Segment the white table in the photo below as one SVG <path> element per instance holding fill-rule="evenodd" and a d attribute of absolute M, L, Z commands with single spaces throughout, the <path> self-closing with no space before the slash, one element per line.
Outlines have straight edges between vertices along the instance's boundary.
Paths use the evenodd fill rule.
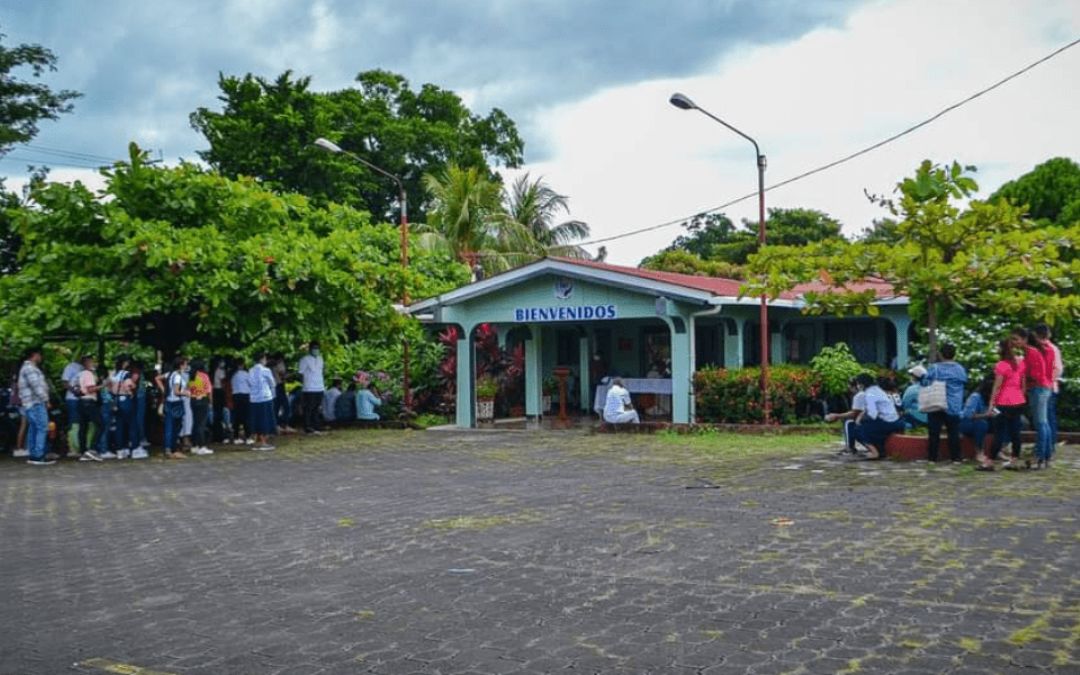
<path fill-rule="evenodd" d="M 668 378 L 622 378 L 623 385 L 630 393 L 645 394 L 672 395 L 672 380 Z M 598 414 L 602 416 L 606 401 L 606 397 L 613 378 L 606 377 L 597 385 L 593 410 Z"/>

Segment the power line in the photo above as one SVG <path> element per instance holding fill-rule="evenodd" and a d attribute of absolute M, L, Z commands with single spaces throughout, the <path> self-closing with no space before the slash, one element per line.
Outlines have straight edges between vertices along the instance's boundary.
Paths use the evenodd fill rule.
<path fill-rule="evenodd" d="M 1080 43 L 1080 37 L 969 96 L 946 107 L 929 117 L 889 137 L 843 157 L 766 187 L 766 192 L 782 187 L 816 174 L 845 163 L 895 141 L 933 122 L 947 114 L 996 89 L 1055 57 Z M 716 212 L 757 196 L 759 192 L 755 191 L 692 215 L 641 228 L 620 234 L 576 244 L 580 246 L 594 245 L 628 237 L 680 224 L 700 215 Z"/>
<path fill-rule="evenodd" d="M 33 164 L 44 164 L 72 168 L 79 168 L 94 169 L 105 168 L 112 165 L 104 165 L 88 163 L 68 163 L 76 160 L 60 161 L 55 161 L 49 158 L 40 158 L 11 155 L 7 155 L 0 158 L 0 162 L 9 162 L 13 161 L 26 162 Z"/>
<path fill-rule="evenodd" d="M 24 148 L 40 153 L 58 155 L 85 159 L 93 161 L 103 161 L 111 164 L 116 161 L 122 161 L 108 156 L 49 147 L 29 144 L 23 144 Z"/>

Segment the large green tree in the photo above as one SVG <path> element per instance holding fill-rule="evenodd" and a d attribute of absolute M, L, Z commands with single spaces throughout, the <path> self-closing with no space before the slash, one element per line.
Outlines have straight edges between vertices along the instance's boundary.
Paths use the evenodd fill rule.
<path fill-rule="evenodd" d="M 1048 160 L 1016 179 L 1003 184 L 991 197 L 991 201 L 1005 199 L 1016 205 L 1023 206 L 1028 217 L 1041 224 L 1058 225 L 1069 225 L 1080 222 L 1080 164 L 1069 158 L 1059 157 Z"/>
<path fill-rule="evenodd" d="M 897 185 L 898 199 L 878 199 L 895 222 L 895 241 L 883 243 L 830 241 L 802 247 L 768 246 L 750 259 L 751 282 L 743 288 L 749 295 L 765 291 L 775 295 L 802 282 L 821 280 L 829 291 L 806 294 L 809 313 L 877 313 L 873 292 L 855 286 L 861 279 L 878 278 L 890 283 L 898 294 L 910 296 L 913 310 L 927 327 L 931 358 L 936 355 L 938 322 L 949 313 L 975 310 L 1052 322 L 1080 317 L 1080 297 L 1074 287 L 1080 275 L 1080 262 L 1073 253 L 1080 242 L 1080 226 L 1041 226 L 1023 217 L 1023 209 L 1004 200 L 986 202 L 970 199 L 979 188 L 971 175 L 972 167 L 936 165 L 927 160 Z"/>
<path fill-rule="evenodd" d="M 428 203 L 422 176 L 444 170 L 450 163 L 479 167 L 490 175 L 492 165 L 520 166 L 524 145 L 511 118 L 497 108 L 482 116 L 471 112 L 456 93 L 428 83 L 414 90 L 403 76 L 376 69 L 359 73 L 354 87 L 328 92 L 312 92 L 310 78 L 286 72 L 272 80 L 254 76 L 219 76 L 221 111 L 201 107 L 190 116 L 192 126 L 206 137 L 210 147 L 198 154 L 227 177 L 251 176 L 276 189 L 298 192 L 321 204 L 335 202 L 369 210 L 377 219 L 388 219 L 397 212 L 398 191 L 396 185 L 347 156 L 331 154 L 312 145 L 321 136 L 404 180 L 413 220 L 423 220 Z"/>
<path fill-rule="evenodd" d="M 39 80 L 45 73 L 56 70 L 57 58 L 51 50 L 38 44 L 23 43 L 10 47 L 0 44 L 0 156 L 7 153 L 13 144 L 29 142 L 37 133 L 42 120 L 56 120 L 59 116 L 72 110 L 73 102 L 81 94 L 68 90 L 55 91 Z M 22 70 L 29 71 L 30 79 L 19 76 Z M 0 33 L 0 42 L 6 36 Z"/>
<path fill-rule="evenodd" d="M 104 173 L 108 182 L 102 194 L 94 194 L 82 185 L 42 184 L 31 193 L 32 206 L 13 213 L 22 244 L 19 272 L 0 278 L 0 332 L 11 347 L 20 347 L 58 334 L 75 338 L 122 337 L 170 354 L 193 341 L 208 349 L 246 349 L 258 346 L 287 348 L 313 336 L 337 345 L 363 339 L 397 344 L 403 334 L 419 339 L 419 327 L 396 313 L 392 305 L 404 283 L 413 297 L 433 296 L 467 280 L 467 269 L 436 253 L 417 251 L 406 274 L 399 265 L 398 232 L 391 224 L 371 224 L 366 213 L 347 207 L 316 208 L 302 195 L 272 193 L 251 179 L 231 180 L 188 163 L 169 169 L 149 166 L 145 155 L 132 145 L 130 161 Z"/>

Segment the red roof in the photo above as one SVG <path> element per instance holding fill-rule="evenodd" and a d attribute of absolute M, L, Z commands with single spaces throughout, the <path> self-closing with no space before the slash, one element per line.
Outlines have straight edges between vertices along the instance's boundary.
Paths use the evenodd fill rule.
<path fill-rule="evenodd" d="M 623 266 L 571 258 L 554 257 L 561 262 L 663 282 L 726 297 L 738 297 L 742 281 L 730 278 L 701 276 Z M 878 280 L 868 280 L 847 285 L 848 290 L 855 291 L 873 290 L 877 298 L 895 298 L 891 284 Z M 830 290 L 822 281 L 798 285 L 790 291 L 781 294 L 781 298 L 789 300 L 799 299 L 807 292 L 824 292 Z"/>

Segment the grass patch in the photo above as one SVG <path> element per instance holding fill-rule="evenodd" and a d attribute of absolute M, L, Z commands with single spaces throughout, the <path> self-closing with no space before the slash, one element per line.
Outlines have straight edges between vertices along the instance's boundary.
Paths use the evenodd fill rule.
<path fill-rule="evenodd" d="M 375 612 L 371 610 L 360 610 L 354 612 L 354 618 L 358 621 L 365 621 L 374 618 Z"/>
<path fill-rule="evenodd" d="M 472 531 L 481 531 L 500 526 L 541 522 L 543 519 L 538 515 L 529 511 L 516 514 L 484 516 L 460 516 L 449 518 L 431 519 L 424 522 L 422 527 L 445 531 L 463 530 Z"/>
<path fill-rule="evenodd" d="M 786 456 L 803 454 L 809 451 L 819 450 L 825 445 L 836 440 L 835 434 L 823 433 L 807 435 L 751 434 L 740 434 L 728 432 L 706 431 L 695 433 L 679 433 L 671 431 L 658 432 L 654 437 L 663 445 L 679 447 L 710 455 L 722 455 L 726 458 L 759 457 L 764 456 Z"/>
<path fill-rule="evenodd" d="M 1038 618 L 1029 625 L 1014 632 L 1007 638 L 1007 642 L 1015 646 L 1024 646 L 1032 642 L 1046 639 L 1042 634 L 1049 626 L 1048 616 L 1044 615 Z"/>
<path fill-rule="evenodd" d="M 981 641 L 974 638 L 965 637 L 959 639 L 957 642 L 957 646 L 972 654 L 977 653 L 981 651 Z"/>
<path fill-rule="evenodd" d="M 343 517 L 337 520 L 337 526 L 345 528 L 354 527 L 355 523 L 354 519 L 347 517 Z"/>

